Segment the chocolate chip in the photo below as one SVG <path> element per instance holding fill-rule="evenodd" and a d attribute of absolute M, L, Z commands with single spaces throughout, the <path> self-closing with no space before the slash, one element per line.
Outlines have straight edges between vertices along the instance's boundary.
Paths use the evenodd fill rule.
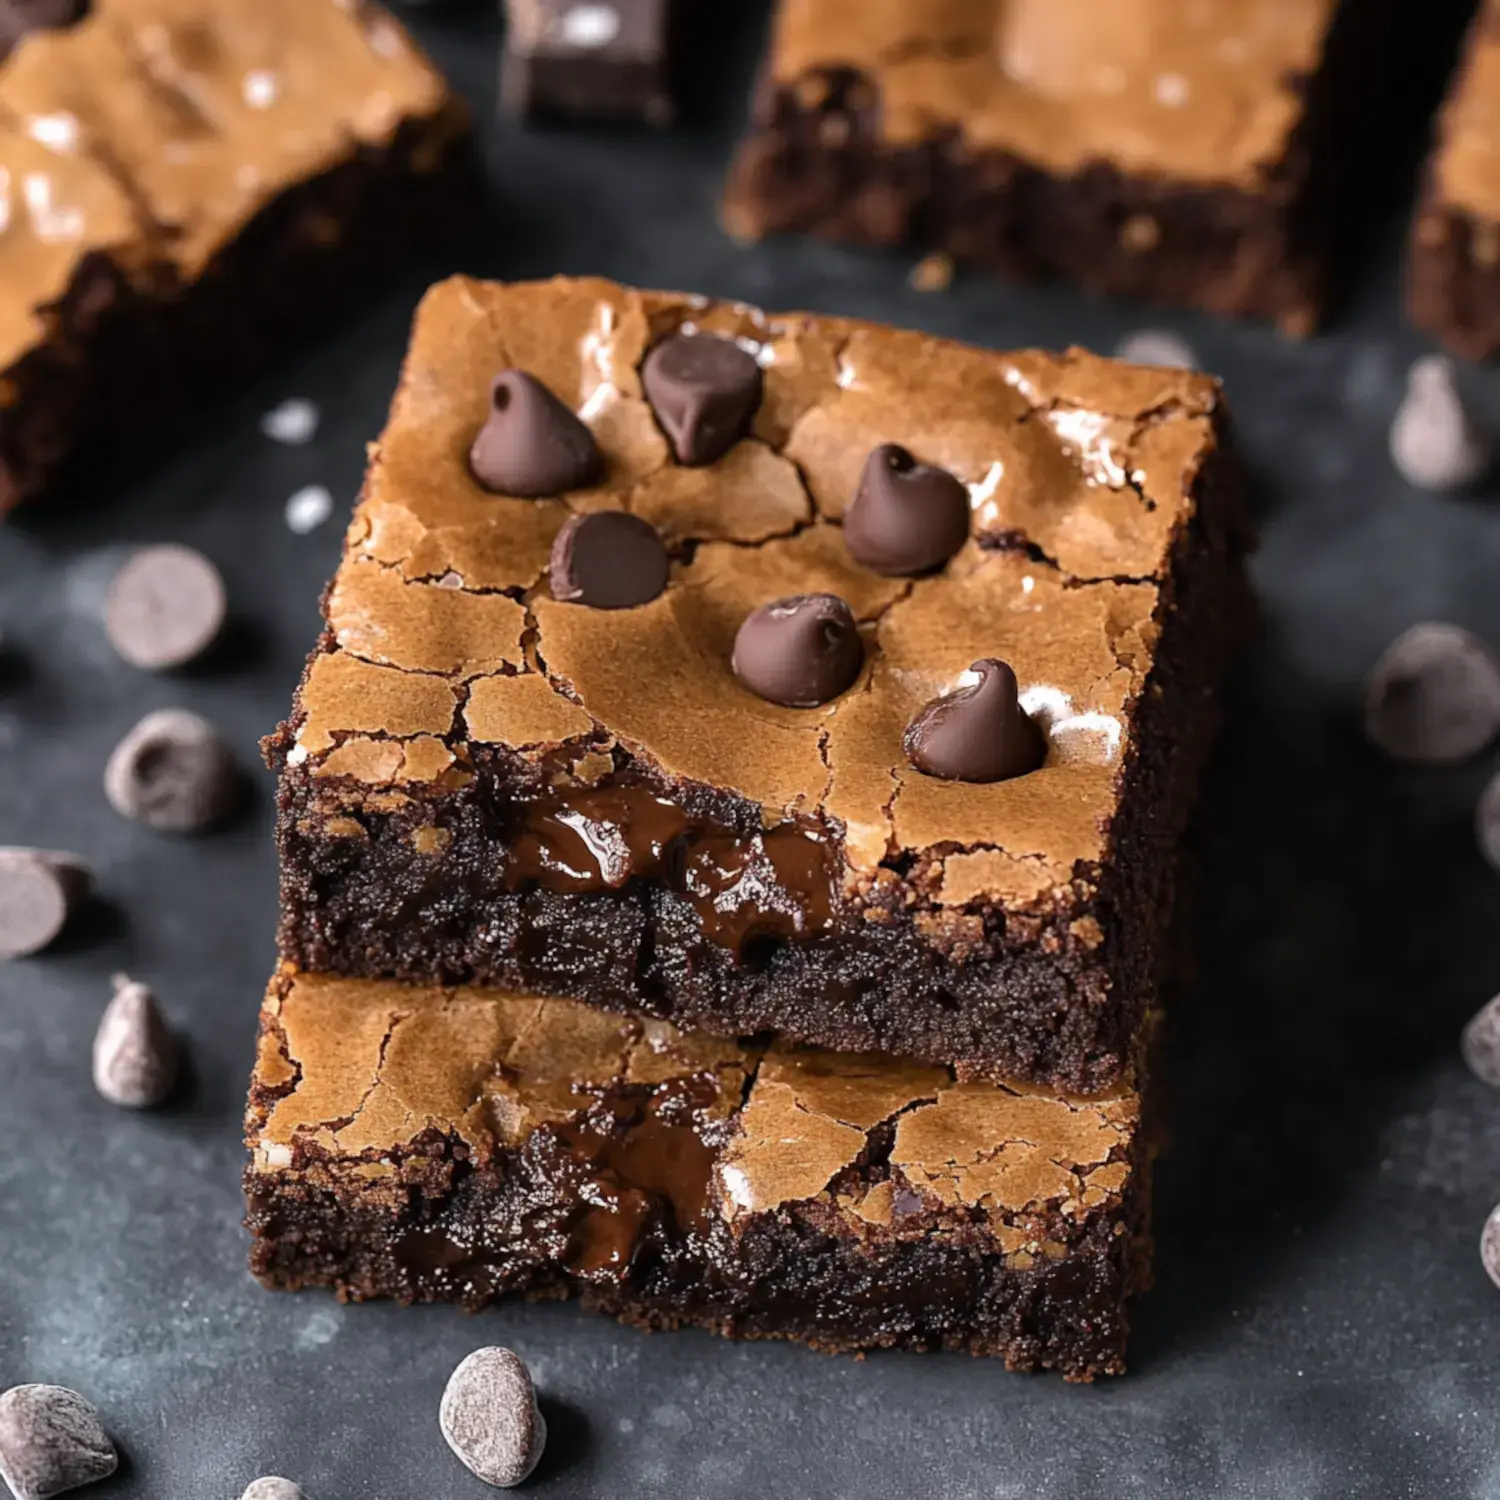
<path fill-rule="evenodd" d="M 854 498 L 844 517 L 844 538 L 850 555 L 863 566 L 886 576 L 912 576 L 941 567 L 968 539 L 970 524 L 969 495 L 962 483 L 946 470 L 917 462 L 907 450 L 889 443 L 878 447 L 867 458 Z"/>
<path fill-rule="evenodd" d="M 1500 1088 L 1500 995 L 1496 995 L 1475 1013 L 1466 1024 L 1461 1035 L 1461 1052 L 1466 1065 L 1479 1079 L 1493 1088 Z"/>
<path fill-rule="evenodd" d="M 1500 1206 L 1496 1206 L 1488 1216 L 1482 1233 L 1480 1248 L 1482 1264 L 1493 1283 L 1500 1287 Z"/>
<path fill-rule="evenodd" d="M 130 664 L 150 671 L 180 667 L 202 655 L 219 636 L 226 614 L 225 586 L 214 564 L 193 549 L 171 543 L 138 549 L 122 566 L 110 584 L 105 605 L 106 633 L 116 651 Z"/>
<path fill-rule="evenodd" d="M 131 730 L 110 755 L 103 784 L 110 803 L 123 815 L 163 832 L 198 833 L 220 822 L 236 809 L 243 793 L 243 781 L 228 745 L 207 721 L 184 709 L 167 709 L 150 713 Z"/>
<path fill-rule="evenodd" d="M 24 848 L 0 848 L 0 957 L 20 957 L 41 951 L 59 936 L 69 918 L 87 896 L 91 885 L 91 875 L 81 860 L 69 854 Z"/>
<path fill-rule="evenodd" d="M 1410 368 L 1406 393 L 1393 421 L 1389 438 L 1392 461 L 1407 482 L 1425 489 L 1444 490 L 1464 487 L 1478 479 L 1490 465 L 1489 443 L 1469 417 L 1457 388 L 1453 363 L 1439 354 L 1418 359 Z"/>
<path fill-rule="evenodd" d="M 1193 370 L 1199 367 L 1197 358 L 1191 346 L 1177 334 L 1168 330 L 1150 328 L 1135 331 L 1121 339 L 1115 349 L 1115 357 L 1124 362 L 1153 367 Z"/>
<path fill-rule="evenodd" d="M 667 584 L 669 565 L 668 553 L 656 529 L 641 518 L 621 512 L 605 511 L 570 517 L 559 532 L 552 547 L 549 566 L 550 588 L 554 599 L 604 609 L 623 609 L 645 604 L 659 596 Z"/>
<path fill-rule="evenodd" d="M 730 338 L 707 334 L 676 333 L 655 346 L 646 357 L 641 374 L 646 396 L 680 463 L 692 466 L 710 465 L 747 433 L 762 399 L 763 379 L 758 361 Z"/>
<path fill-rule="evenodd" d="M 849 688 L 860 674 L 865 648 L 847 602 L 829 593 L 785 597 L 757 608 L 740 626 L 733 648 L 732 670 L 747 688 L 768 701 L 790 707 L 811 708 L 830 701 Z"/>
<path fill-rule="evenodd" d="M 302 1489 L 292 1481 L 279 1477 L 270 1476 L 257 1479 L 248 1486 L 241 1496 L 241 1500 L 309 1500 Z"/>
<path fill-rule="evenodd" d="M 42 1500 L 109 1477 L 118 1467 L 118 1457 L 94 1407 L 76 1392 L 60 1386 L 32 1384 L 14 1387 L 0 1396 L 0 1475 L 17 1500 Z"/>
<path fill-rule="evenodd" d="M 592 485 L 603 471 L 603 457 L 589 428 L 537 378 L 524 371 L 510 368 L 497 376 L 492 384 L 490 416 L 472 445 L 470 458 L 472 471 L 479 483 L 490 492 L 525 498 L 549 497 Z"/>
<path fill-rule="evenodd" d="M 1364 721 L 1367 735 L 1383 750 L 1399 760 L 1432 765 L 1459 763 L 1480 752 L 1500 731 L 1500 658 L 1472 633 L 1448 623 L 1422 623 L 1408 629 L 1389 646 L 1370 673 L 1365 686 Z"/>
<path fill-rule="evenodd" d="M 177 1078 L 179 1048 L 152 992 L 144 985 L 117 974 L 114 995 L 102 1017 L 93 1045 L 93 1080 L 98 1093 L 108 1101 L 124 1108 L 149 1109 L 161 1103 L 169 1096 Z"/>
<path fill-rule="evenodd" d="M 1482 794 L 1476 808 L 1476 833 L 1480 849 L 1485 858 L 1495 869 L 1500 870 L 1500 775 L 1496 775 L 1489 783 Z"/>
<path fill-rule="evenodd" d="M 979 680 L 929 702 L 912 719 L 902 739 L 908 759 L 920 771 L 929 776 L 972 783 L 990 783 L 1022 776 L 1040 767 L 1046 755 L 1045 735 L 1019 704 L 1016 675 L 1006 662 L 991 658 L 975 661 L 969 669 Z"/>
<path fill-rule="evenodd" d="M 518 1485 L 530 1475 L 542 1455 L 546 1439 L 546 1424 L 538 1406 L 532 1379 L 524 1362 L 509 1349 L 489 1347 L 476 1350 L 460 1363 L 447 1384 L 440 1407 L 440 1428 L 451 1449 L 470 1471 L 489 1485 L 508 1488 Z"/>

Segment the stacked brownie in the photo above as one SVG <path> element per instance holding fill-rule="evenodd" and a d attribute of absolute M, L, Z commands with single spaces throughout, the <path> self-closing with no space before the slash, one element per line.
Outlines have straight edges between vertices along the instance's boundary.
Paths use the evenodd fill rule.
<path fill-rule="evenodd" d="M 572 280 L 505 286 L 454 278 L 423 300 L 390 419 L 371 464 L 293 715 L 266 747 L 279 774 L 283 963 L 267 994 L 248 1119 L 253 1266 L 266 1284 L 479 1305 L 507 1292 L 570 1293 L 635 1322 L 797 1338 L 821 1347 L 952 1346 L 1082 1378 L 1122 1368 L 1126 1298 L 1147 1281 L 1149 1148 L 1141 1101 L 1159 991 L 1171 971 L 1175 860 L 1219 715 L 1219 684 L 1242 622 L 1244 529 L 1217 385 L 1196 373 L 1125 366 L 1086 354 L 992 353 L 893 329 Z"/>
<path fill-rule="evenodd" d="M 0 512 L 80 478 L 85 466 L 163 440 L 198 394 L 244 378 L 367 290 L 422 246 L 450 236 L 468 219 L 476 200 L 467 112 L 389 14 L 363 0 L 3 0 L 0 11 L 0 163 Z"/>

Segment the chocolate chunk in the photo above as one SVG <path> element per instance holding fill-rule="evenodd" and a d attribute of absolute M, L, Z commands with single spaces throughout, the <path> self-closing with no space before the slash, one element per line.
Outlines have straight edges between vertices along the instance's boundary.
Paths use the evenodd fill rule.
<path fill-rule="evenodd" d="M 144 985 L 117 974 L 114 995 L 102 1017 L 93 1045 L 93 1082 L 102 1097 L 123 1108 L 146 1109 L 154 1107 L 168 1098 L 177 1079 L 179 1048 L 152 992 Z"/>
<path fill-rule="evenodd" d="M 676 114 L 669 88 L 669 0 L 506 0 L 508 25 L 501 77 L 501 108 L 513 118 L 555 117 L 587 121 L 607 120 L 636 121 L 659 128 L 669 125 Z"/>
<path fill-rule="evenodd" d="M 847 690 L 858 677 L 864 660 L 864 646 L 849 605 L 833 594 L 811 594 L 783 598 L 757 608 L 740 626 L 733 648 L 732 670 L 747 688 L 768 701 L 790 707 L 809 708 L 824 704 Z"/>
<path fill-rule="evenodd" d="M 60 1386 L 32 1384 L 14 1387 L 0 1396 L 0 1476 L 17 1500 L 42 1500 L 103 1479 L 116 1472 L 118 1457 L 94 1407 L 76 1392 Z"/>
<path fill-rule="evenodd" d="M 471 467 L 476 480 L 490 492 L 524 498 L 551 497 L 595 483 L 603 469 L 603 457 L 589 428 L 537 378 L 524 371 L 510 368 L 497 376 L 492 384 L 490 416 L 471 448 Z"/>
<path fill-rule="evenodd" d="M 1500 1205 L 1489 1214 L 1482 1232 L 1480 1248 L 1482 1264 L 1493 1283 L 1500 1287 Z"/>
<path fill-rule="evenodd" d="M 1394 418 L 1389 439 L 1392 459 L 1399 472 L 1411 484 L 1425 489 L 1442 490 L 1461 488 L 1476 481 L 1489 466 L 1490 452 L 1487 440 L 1470 419 L 1457 387 L 1453 362 L 1440 354 L 1419 358 L 1410 369 L 1406 394 Z"/>
<path fill-rule="evenodd" d="M 1494 1088 L 1500 1088 L 1500 995 L 1496 995 L 1476 1012 L 1466 1024 L 1461 1035 L 1461 1053 L 1468 1068 L 1482 1081 Z"/>
<path fill-rule="evenodd" d="M 1443 623 L 1422 623 L 1408 629 L 1389 646 L 1370 673 L 1365 686 L 1364 721 L 1367 734 L 1382 750 L 1402 761 L 1434 765 L 1458 763 L 1480 753 L 1500 731 L 1500 660 L 1481 640 L 1459 626 Z"/>
<path fill-rule="evenodd" d="M 1489 782 L 1481 796 L 1476 808 L 1476 833 L 1480 850 L 1486 859 L 1495 869 L 1500 870 L 1500 774 Z"/>
<path fill-rule="evenodd" d="M 1121 339 L 1115 348 L 1115 357 L 1124 362 L 1147 366 L 1193 370 L 1198 368 L 1197 358 L 1191 346 L 1177 334 L 1168 330 L 1148 328 L 1136 331 Z"/>
<path fill-rule="evenodd" d="M 91 875 L 82 861 L 69 854 L 22 848 L 0 848 L 0 957 L 20 957 L 41 951 L 59 936 L 71 915 L 87 896 L 91 885 Z"/>
<path fill-rule="evenodd" d="M 909 761 L 928 776 L 973 783 L 990 783 L 1025 775 L 1042 765 L 1046 751 L 1045 735 L 1019 704 L 1016 675 L 1006 662 L 991 658 L 973 662 L 970 669 L 979 680 L 929 702 L 912 719 L 902 739 Z"/>
<path fill-rule="evenodd" d="M 292 1481 L 279 1477 L 270 1476 L 257 1479 L 248 1486 L 241 1496 L 241 1500 L 309 1500 L 302 1489 Z"/>
<path fill-rule="evenodd" d="M 763 376 L 757 360 L 731 339 L 717 335 L 676 333 L 655 346 L 648 354 L 640 371 L 645 394 L 680 463 L 692 466 L 712 464 L 748 432 L 762 398 Z"/>
<path fill-rule="evenodd" d="M 550 587 L 554 599 L 605 609 L 623 609 L 645 604 L 659 596 L 667 584 L 669 565 L 668 553 L 655 527 L 640 518 L 621 512 L 605 511 L 570 517 L 554 540 L 549 563 Z"/>
<path fill-rule="evenodd" d="M 940 568 L 968 539 L 970 524 L 969 494 L 962 483 L 946 470 L 917 462 L 908 451 L 891 443 L 877 447 L 866 460 L 856 493 L 844 517 L 844 538 L 850 555 L 863 566 L 886 576 L 911 576 Z"/>
<path fill-rule="evenodd" d="M 182 666 L 203 654 L 219 636 L 227 612 L 224 585 L 215 565 L 195 550 L 172 543 L 142 548 L 132 555 L 115 575 L 107 594 L 105 609 L 106 632 L 113 647 L 129 664 L 148 670 L 162 670 Z"/>
<path fill-rule="evenodd" d="M 243 791 L 243 780 L 228 745 L 206 720 L 183 709 L 167 709 L 150 713 L 135 726 L 112 752 L 106 767 L 104 785 L 109 802 L 123 815 L 163 832 L 190 833 L 200 832 L 224 820 L 236 809 Z"/>
<path fill-rule="evenodd" d="M 490 1347 L 478 1349 L 462 1361 L 448 1381 L 440 1407 L 440 1429 L 455 1454 L 473 1474 L 492 1486 L 509 1488 L 518 1485 L 532 1473 L 542 1455 L 546 1439 L 546 1425 L 537 1402 L 531 1375 L 523 1361 L 509 1349 Z"/>

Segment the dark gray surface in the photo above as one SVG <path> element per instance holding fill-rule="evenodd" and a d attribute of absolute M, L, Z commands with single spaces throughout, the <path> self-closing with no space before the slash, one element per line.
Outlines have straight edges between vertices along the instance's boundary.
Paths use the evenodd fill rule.
<path fill-rule="evenodd" d="M 990 344 L 1112 342 L 1151 321 L 1179 327 L 1225 378 L 1260 489 L 1265 630 L 1243 674 L 1205 817 L 1204 950 L 1199 983 L 1175 1016 L 1174 1147 L 1161 1172 L 1158 1287 L 1141 1308 L 1131 1376 L 1084 1390 L 952 1356 L 832 1359 L 781 1346 L 735 1346 L 694 1334 L 645 1337 L 562 1306 L 512 1307 L 481 1317 L 262 1293 L 242 1269 L 239 1119 L 260 991 L 271 966 L 275 890 L 266 777 L 251 817 L 204 841 L 174 842 L 124 823 L 105 804 L 99 779 L 108 748 L 148 707 L 185 703 L 219 722 L 246 758 L 288 705 L 368 440 L 380 427 L 418 283 L 239 402 L 177 462 L 78 511 L 28 517 L 0 530 L 0 840 L 76 849 L 97 863 L 105 901 L 56 953 L 0 969 L 0 1382 L 61 1381 L 94 1398 L 129 1459 L 120 1478 L 89 1493 L 169 1500 L 231 1500 L 260 1472 L 294 1476 L 319 1500 L 479 1496 L 438 1435 L 437 1402 L 448 1371 L 475 1345 L 504 1341 L 530 1361 L 553 1434 L 531 1491 L 566 1498 L 835 1497 L 1500 1495 L 1496 1293 L 1479 1269 L 1476 1238 L 1500 1183 L 1500 1104 L 1458 1064 L 1457 1027 L 1500 983 L 1500 882 L 1474 852 L 1470 808 L 1493 759 L 1454 772 L 1395 772 L 1362 745 L 1354 713 L 1359 677 L 1393 633 L 1423 616 L 1453 618 L 1500 642 L 1500 491 L 1457 500 L 1414 493 L 1390 469 L 1384 439 L 1407 363 L 1425 344 L 1397 323 L 1397 188 L 1376 203 L 1353 305 L 1330 336 L 1291 346 L 1270 333 L 967 280 L 941 296 L 907 290 L 907 263 L 800 245 L 741 250 L 715 231 L 713 206 L 735 104 L 722 124 L 661 139 L 494 131 L 488 144 L 508 222 L 463 268 L 511 277 L 570 270 L 884 318 Z M 121 546 L 149 538 L 200 545 L 227 573 L 236 625 L 218 660 L 177 679 L 143 676 L 114 660 L 97 619 L 100 591 Z M 89 1085 L 88 1044 L 116 968 L 150 981 L 191 1038 L 195 1074 L 186 1103 L 159 1115 L 126 1116 L 97 1100 Z M 488 109 L 493 28 L 431 15 L 423 30 L 457 79 Z M 318 402 L 324 425 L 310 448 L 281 448 L 259 435 L 259 413 L 293 393 Z M 307 538 L 284 527 L 285 498 L 309 481 L 332 488 L 337 517 Z M 748 20 L 734 79 L 706 74 L 711 88 L 741 99 L 751 53 Z M 1500 377 L 1467 370 L 1464 382 L 1500 420 Z"/>

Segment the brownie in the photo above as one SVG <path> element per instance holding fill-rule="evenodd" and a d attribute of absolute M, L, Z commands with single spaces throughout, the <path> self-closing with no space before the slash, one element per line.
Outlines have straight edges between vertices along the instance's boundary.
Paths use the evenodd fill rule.
<path fill-rule="evenodd" d="M 270 1288 L 330 1287 L 344 1297 L 456 1302 L 473 1310 L 509 1294 L 580 1296 L 585 1305 L 649 1328 L 695 1325 L 738 1337 L 786 1337 L 834 1352 L 896 1346 L 959 1349 L 1082 1379 L 1122 1370 L 1127 1299 L 1148 1280 L 1148 1160 L 1137 1092 L 1125 1085 L 1088 1100 L 1023 1087 L 957 1082 L 949 1070 L 884 1058 L 685 1036 L 664 1023 L 609 1016 L 573 1002 L 305 975 L 285 968 L 269 987 L 248 1111 L 246 1191 L 254 1273 Z"/>
<path fill-rule="evenodd" d="M 1460 355 L 1482 360 L 1500 350 L 1500 101 L 1500 2 L 1485 0 L 1471 25 L 1461 65 L 1439 118 L 1436 144 L 1426 169 L 1408 255 L 1407 298 L 1410 318 Z"/>
<path fill-rule="evenodd" d="M 468 221 L 478 197 L 467 112 L 396 22 L 376 6 L 335 0 L 96 0 L 77 25 L 26 33 L 0 66 L 0 274 L 0 510 L 80 480 L 104 459 L 162 446 L 196 398 L 244 379 L 378 285 L 423 246 L 452 238 Z"/>
<path fill-rule="evenodd" d="M 422 303 L 388 427 L 376 446 L 293 716 L 265 746 L 278 774 L 283 956 L 305 970 L 556 994 L 737 1037 L 768 1029 L 836 1051 L 882 1051 L 1082 1091 L 1108 1089 L 1128 1070 L 1164 955 L 1175 851 L 1218 719 L 1218 683 L 1243 619 L 1240 494 L 1217 383 L 1194 373 L 1120 365 L 1081 352 L 992 354 L 912 332 L 573 280 L 498 286 L 459 278 L 437 285 Z M 902 444 L 967 487 L 973 532 L 943 568 L 919 578 L 883 576 L 853 561 L 840 523 L 863 464 L 884 443 Z M 1033 723 L 1045 729 L 1046 763 L 1029 774 L 982 785 L 921 774 L 903 753 L 903 730 L 916 709 L 994 654 L 1012 665 Z M 791 594 L 835 594 L 849 603 L 869 656 L 851 690 L 816 709 L 779 707 L 746 689 L 731 669 L 732 641 L 751 610 Z M 521 499 L 482 488 L 469 459 L 497 370 L 528 370 L 590 425 L 603 472 L 562 498 Z M 764 389 L 749 432 L 710 463 L 679 463 L 642 388 L 642 358 L 685 330 L 752 349 Z M 559 601 L 546 581 L 555 540 L 570 517 L 624 508 L 658 529 L 674 560 L 660 597 L 626 610 Z"/>
<path fill-rule="evenodd" d="M 1206 5 L 1188 0 L 890 0 L 780 0 L 749 131 L 730 177 L 725 222 L 742 238 L 794 230 L 860 243 L 934 249 L 1024 280 L 1063 277 L 1097 291 L 1273 319 L 1288 333 L 1308 333 L 1320 320 L 1346 208 L 1358 200 L 1359 134 L 1379 106 L 1391 0 L 1242 0 Z"/>

